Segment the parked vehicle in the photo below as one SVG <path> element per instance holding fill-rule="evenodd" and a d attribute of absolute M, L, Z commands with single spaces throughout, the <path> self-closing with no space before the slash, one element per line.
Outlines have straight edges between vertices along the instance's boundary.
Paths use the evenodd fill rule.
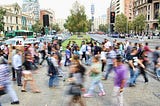
<path fill-rule="evenodd" d="M 29 44 L 39 43 L 41 41 L 39 41 L 35 38 L 28 38 L 24 41 L 24 45 Z"/>

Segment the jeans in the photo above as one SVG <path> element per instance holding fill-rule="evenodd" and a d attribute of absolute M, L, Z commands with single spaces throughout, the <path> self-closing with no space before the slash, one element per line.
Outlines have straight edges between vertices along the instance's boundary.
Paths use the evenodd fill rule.
<path fill-rule="evenodd" d="M 105 79 L 107 79 L 109 74 L 110 74 L 113 68 L 113 64 L 108 64 L 107 67 L 106 76 L 105 74 Z"/>
<path fill-rule="evenodd" d="M 157 77 L 159 77 L 160 79 L 160 69 L 157 69 L 156 71 Z"/>
<path fill-rule="evenodd" d="M 17 75 L 17 84 L 19 85 L 23 84 L 21 82 L 22 73 L 22 69 L 18 69 L 17 71 L 16 69 Z"/>
<path fill-rule="evenodd" d="M 52 75 L 51 77 L 50 75 L 49 82 L 49 87 L 58 86 L 58 82 L 59 84 L 58 80 L 58 76 L 56 75 Z"/>
<path fill-rule="evenodd" d="M 67 55 L 65 61 L 64 66 L 67 66 L 67 63 L 70 64 L 70 60 L 71 59 L 67 58 Z"/>
<path fill-rule="evenodd" d="M 137 78 L 139 74 L 139 70 L 137 69 L 134 71 L 131 67 L 130 70 L 130 78 L 129 82 L 131 85 L 135 84 L 136 80 L 136 78 Z"/>
<path fill-rule="evenodd" d="M 42 62 L 41 60 L 40 65 L 42 65 L 42 64 L 46 58 L 44 57 L 46 57 L 46 53 L 45 50 L 42 50 L 41 52 L 42 58 Z"/>
<path fill-rule="evenodd" d="M 113 99 L 113 104 L 112 102 L 113 106 L 123 106 L 123 92 L 118 91 L 120 90 L 120 87 L 115 86 L 113 90 L 113 95 L 112 93 Z"/>
<path fill-rule="evenodd" d="M 87 65 L 91 65 L 91 56 L 90 55 L 86 55 L 86 63 Z"/>
<path fill-rule="evenodd" d="M 6 90 L 7 92 L 10 96 L 13 102 L 14 101 L 18 101 L 18 97 L 17 97 L 16 93 L 13 88 L 11 82 L 9 82 L 4 86 L 6 86 Z"/>
<path fill-rule="evenodd" d="M 93 94 L 93 91 L 98 84 L 100 90 L 102 91 L 100 92 L 104 92 L 104 89 L 102 84 L 100 80 L 93 80 L 89 89 L 88 94 Z"/>
<path fill-rule="evenodd" d="M 12 79 L 16 78 L 15 75 L 15 70 L 13 66 L 12 68 Z"/>

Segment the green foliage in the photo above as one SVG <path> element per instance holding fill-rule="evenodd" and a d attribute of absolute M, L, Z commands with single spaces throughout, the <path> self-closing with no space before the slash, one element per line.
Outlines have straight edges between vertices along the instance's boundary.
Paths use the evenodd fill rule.
<path fill-rule="evenodd" d="M 126 32 L 127 28 L 126 30 L 127 26 L 127 17 L 123 14 L 122 13 L 116 16 L 115 27 L 115 31 L 121 33 L 122 33 Z"/>
<path fill-rule="evenodd" d="M 57 31 L 56 32 L 60 31 L 60 28 L 58 24 L 51 24 L 52 31 L 53 30 Z"/>
<path fill-rule="evenodd" d="M 32 28 L 33 32 L 38 33 L 40 33 L 43 26 L 42 25 L 40 22 L 41 21 L 36 21 L 36 22 L 33 26 L 32 24 Z"/>
<path fill-rule="evenodd" d="M 160 16 L 159 14 L 158 23 L 158 28 L 160 31 Z"/>
<path fill-rule="evenodd" d="M 0 31 L 4 31 L 4 24 L 5 26 L 4 20 L 4 16 L 6 12 L 3 8 L 0 8 Z"/>
<path fill-rule="evenodd" d="M 103 25 L 105 24 L 100 24 L 99 27 L 99 31 L 101 31 L 107 33 L 108 27 L 108 25 L 107 24 Z"/>
<path fill-rule="evenodd" d="M 71 14 L 71 15 L 67 17 L 66 24 L 65 22 L 64 27 L 70 31 L 71 32 L 86 32 L 88 31 L 90 26 L 89 25 L 90 22 L 87 20 L 87 17 L 85 13 L 85 9 L 83 5 L 81 5 L 76 1 L 73 5 L 73 6 L 70 12 Z"/>
<path fill-rule="evenodd" d="M 145 20 L 146 20 L 145 16 L 142 14 L 138 15 L 133 21 L 133 26 L 136 33 L 141 32 L 146 28 L 146 24 Z"/>

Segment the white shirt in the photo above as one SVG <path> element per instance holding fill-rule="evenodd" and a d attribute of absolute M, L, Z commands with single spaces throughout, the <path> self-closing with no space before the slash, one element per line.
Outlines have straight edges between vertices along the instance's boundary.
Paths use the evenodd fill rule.
<path fill-rule="evenodd" d="M 22 58 L 19 54 L 15 54 L 17 55 L 14 55 L 13 59 L 12 64 L 14 68 L 15 69 L 19 69 L 19 66 L 22 66 Z"/>
<path fill-rule="evenodd" d="M 86 52 L 86 45 L 82 45 L 82 46 L 80 50 L 82 52 Z"/>
<path fill-rule="evenodd" d="M 102 51 L 101 54 L 101 60 L 106 60 L 106 56 L 107 52 Z"/>
<path fill-rule="evenodd" d="M 110 48 L 108 47 L 112 46 L 110 41 L 107 41 L 104 46 L 106 47 L 104 48 Z"/>

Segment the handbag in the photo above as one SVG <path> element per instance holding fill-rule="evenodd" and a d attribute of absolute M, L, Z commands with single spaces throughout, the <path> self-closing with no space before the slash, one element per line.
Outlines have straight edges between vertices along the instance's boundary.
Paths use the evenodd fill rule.
<path fill-rule="evenodd" d="M 6 91 L 4 86 L 0 86 L 0 96 L 6 94 Z"/>
<path fill-rule="evenodd" d="M 81 96 L 81 89 L 79 85 L 73 84 L 72 84 L 69 90 L 69 94 L 72 95 L 77 96 Z"/>

